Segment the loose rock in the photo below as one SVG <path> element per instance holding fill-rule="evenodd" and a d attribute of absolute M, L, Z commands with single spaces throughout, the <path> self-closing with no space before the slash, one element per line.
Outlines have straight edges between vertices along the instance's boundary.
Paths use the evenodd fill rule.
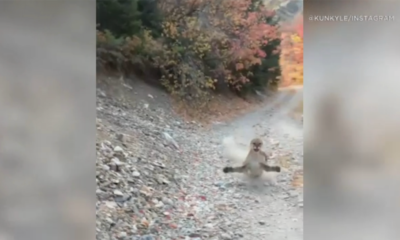
<path fill-rule="evenodd" d="M 231 123 L 226 122 L 215 124 L 211 131 L 201 128 L 199 123 L 182 120 L 163 104 L 168 101 L 157 95 L 145 93 L 146 101 L 151 101 L 151 106 L 139 98 L 136 103 L 123 105 L 108 95 L 98 98 L 98 118 L 96 122 L 98 131 L 105 137 L 96 144 L 97 155 L 96 170 L 97 195 L 96 213 L 98 240 L 109 240 L 108 233 L 112 234 L 113 239 L 140 240 L 165 240 L 176 239 L 199 240 L 235 239 L 250 240 L 267 238 L 298 240 L 302 239 L 302 215 L 300 210 L 303 206 L 301 191 L 291 186 L 293 170 L 301 168 L 302 148 L 302 135 L 287 129 L 274 111 L 266 108 L 239 118 Z M 289 155 L 287 169 L 279 174 L 276 186 L 259 184 L 253 188 L 246 179 L 233 174 L 224 174 L 221 170 L 229 161 L 221 157 L 221 139 L 234 131 L 252 133 L 254 124 L 258 127 L 255 134 L 264 135 L 265 150 L 271 154 L 270 162 L 279 164 L 279 156 Z"/>

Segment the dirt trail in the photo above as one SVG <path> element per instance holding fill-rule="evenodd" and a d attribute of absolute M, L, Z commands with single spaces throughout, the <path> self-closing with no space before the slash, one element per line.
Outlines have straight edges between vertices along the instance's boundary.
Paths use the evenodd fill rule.
<path fill-rule="evenodd" d="M 96 192 L 98 197 L 97 209 L 97 239 L 164 240 L 190 239 L 195 240 L 241 239 L 248 240 L 280 240 L 285 239 L 298 240 L 303 238 L 303 199 L 302 188 L 292 187 L 295 172 L 302 171 L 303 143 L 302 126 L 287 118 L 283 106 L 288 106 L 291 99 L 279 94 L 270 99 L 265 107 L 240 117 L 228 123 L 218 123 L 207 131 L 192 122 L 186 122 L 173 114 L 165 94 L 139 83 L 130 84 L 111 82 L 108 87 L 98 90 L 98 148 L 97 175 L 98 187 Z M 233 134 L 239 142 L 247 143 L 249 139 L 255 136 L 261 137 L 265 143 L 264 149 L 274 156 L 271 161 L 285 168 L 277 177 L 277 185 L 269 185 L 265 182 L 251 183 L 242 177 L 223 173 L 222 168 L 230 163 L 222 155 L 222 139 Z M 125 154 L 116 170 L 112 150 L 121 145 Z M 166 131 L 180 147 L 177 151 L 165 138 Z M 121 140 L 121 134 L 128 135 L 130 140 Z"/>
<path fill-rule="evenodd" d="M 292 240 L 303 239 L 303 199 L 302 190 L 291 186 L 295 171 L 302 170 L 303 144 L 303 136 L 302 127 L 297 123 L 285 117 L 285 109 L 274 110 L 273 104 L 268 104 L 268 106 L 238 118 L 225 126 L 217 126 L 209 134 L 209 139 L 221 139 L 221 136 L 229 136 L 233 133 L 239 143 L 247 143 L 252 137 L 261 136 L 266 143 L 264 148 L 275 156 L 275 162 L 279 164 L 285 158 L 289 168 L 277 176 L 277 185 L 260 184 L 252 185 L 245 179 L 235 176 L 222 174 L 220 169 L 227 164 L 227 160 L 222 158 L 217 162 L 205 159 L 198 167 L 203 171 L 216 174 L 221 179 L 218 184 L 224 191 L 214 198 L 215 203 L 228 200 L 237 208 L 230 213 L 226 239 L 236 239 L 261 240 L 265 239 L 274 240 L 288 239 Z M 196 179 L 191 183 L 210 188 L 217 183 L 208 180 Z M 209 151 L 220 151 L 217 145 Z M 274 99 L 282 105 L 282 99 Z M 195 176 L 197 169 L 192 174 Z M 195 189 L 201 187 L 196 185 Z"/>

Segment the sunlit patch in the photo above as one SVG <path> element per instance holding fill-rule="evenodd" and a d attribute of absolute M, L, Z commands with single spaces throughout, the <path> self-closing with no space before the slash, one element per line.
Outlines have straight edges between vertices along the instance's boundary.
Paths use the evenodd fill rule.
<path fill-rule="evenodd" d="M 291 165 L 291 159 L 292 159 L 291 155 L 287 154 L 283 155 L 278 156 L 277 161 L 281 167 L 282 168 L 289 169 Z"/>
<path fill-rule="evenodd" d="M 304 181 L 303 176 L 303 171 L 301 170 L 295 172 L 292 180 L 292 186 L 298 188 L 303 188 L 304 184 L 303 179 Z"/>

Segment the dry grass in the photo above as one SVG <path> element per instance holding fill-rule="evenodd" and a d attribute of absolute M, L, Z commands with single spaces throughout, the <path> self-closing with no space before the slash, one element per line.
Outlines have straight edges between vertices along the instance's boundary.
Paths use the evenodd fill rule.
<path fill-rule="evenodd" d="M 298 105 L 294 110 L 294 112 L 299 114 L 303 114 L 303 100 L 301 102 L 300 101 Z"/>
<path fill-rule="evenodd" d="M 303 114 L 303 101 L 301 101 L 293 110 L 290 114 L 292 118 L 296 120 L 301 121 Z"/>
<path fill-rule="evenodd" d="M 303 188 L 304 186 L 304 182 L 303 171 L 301 170 L 295 172 L 292 180 L 292 186 L 298 188 Z"/>
<path fill-rule="evenodd" d="M 289 155 L 285 155 L 283 156 L 279 156 L 277 161 L 282 168 L 289 169 L 291 166 L 291 156 Z"/>
<path fill-rule="evenodd" d="M 175 112 L 188 121 L 194 121 L 199 122 L 206 126 L 215 122 L 221 122 L 228 121 L 236 117 L 245 113 L 256 109 L 261 106 L 261 102 L 253 100 L 244 100 L 238 97 L 234 96 L 227 96 L 217 95 L 219 96 L 214 96 L 212 100 L 205 106 L 201 108 L 178 100 L 173 100 L 173 108 Z"/>

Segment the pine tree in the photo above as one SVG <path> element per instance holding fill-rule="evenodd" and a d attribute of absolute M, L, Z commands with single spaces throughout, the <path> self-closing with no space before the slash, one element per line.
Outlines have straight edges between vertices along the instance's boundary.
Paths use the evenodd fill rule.
<path fill-rule="evenodd" d="M 137 34 L 141 31 L 142 27 L 141 16 L 143 15 L 139 12 L 138 5 L 138 0 L 97 0 L 97 18 L 98 30 L 105 31 L 103 30 L 108 30 L 117 37 L 122 37 L 131 36 Z"/>

